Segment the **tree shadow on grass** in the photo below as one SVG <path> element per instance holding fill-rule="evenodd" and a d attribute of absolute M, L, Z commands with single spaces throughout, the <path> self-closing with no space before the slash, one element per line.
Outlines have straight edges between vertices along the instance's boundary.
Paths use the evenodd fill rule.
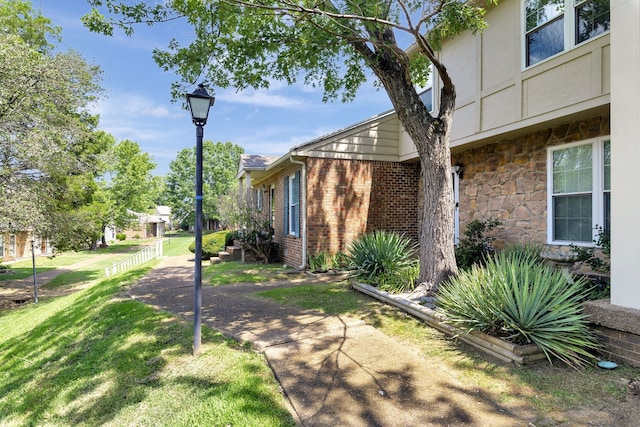
<path fill-rule="evenodd" d="M 74 270 L 65 272 L 57 276 L 43 286 L 46 289 L 56 289 L 67 286 L 71 287 L 83 283 L 90 282 L 99 278 L 102 276 L 101 271 L 95 270 Z"/>
<path fill-rule="evenodd" d="M 24 279 L 33 275 L 33 271 L 32 267 L 24 267 L 20 268 L 12 267 L 9 272 L 0 274 L 0 283 L 4 281 L 11 281 Z M 36 267 L 36 274 L 38 274 L 53 270 L 56 268 L 54 267 Z"/>
<path fill-rule="evenodd" d="M 16 420 L 25 425 L 57 424 L 68 425 L 101 425 L 116 419 L 124 412 L 135 413 L 139 404 L 163 384 L 162 376 L 169 358 L 190 358 L 191 346 L 189 328 L 185 323 L 135 301 L 115 298 L 123 283 L 139 279 L 142 274 L 139 269 L 102 282 L 82 292 L 66 297 L 68 304 L 25 334 L 6 340 L 0 353 L 0 364 L 4 373 L 0 378 L 0 419 Z M 198 395 L 206 387 L 206 393 L 222 393 L 230 387 L 230 381 L 217 382 L 179 376 L 168 381 L 186 381 L 192 393 Z M 207 342 L 221 344 L 224 340 L 220 335 L 205 331 Z M 266 395 L 260 395 L 260 400 L 267 408 L 279 405 Z M 40 310 L 39 305 L 26 310 Z M 52 299 L 44 304 L 57 303 Z"/>

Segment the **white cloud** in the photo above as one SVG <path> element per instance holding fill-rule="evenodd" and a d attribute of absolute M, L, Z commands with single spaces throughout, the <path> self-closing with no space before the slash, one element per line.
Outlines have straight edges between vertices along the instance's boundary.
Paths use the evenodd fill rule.
<path fill-rule="evenodd" d="M 216 95 L 216 99 L 224 102 L 262 107 L 291 108 L 300 107 L 306 103 L 300 98 L 277 94 L 277 89 L 270 89 L 268 90 L 244 91 L 236 93 L 228 91 L 224 91 Z"/>
<path fill-rule="evenodd" d="M 262 129 L 258 132 L 246 133 L 240 137 L 235 139 L 234 142 L 243 147 L 246 153 L 252 154 L 275 155 L 284 155 L 293 147 L 306 143 L 331 132 L 336 129 L 321 127 L 315 129 L 301 130 L 297 127 L 273 126 Z"/>
<path fill-rule="evenodd" d="M 122 120 L 130 119 L 131 120 L 136 120 L 140 117 L 169 118 L 173 119 L 178 117 L 180 112 L 180 108 L 174 104 L 174 108 L 169 108 L 168 104 L 164 103 L 160 103 L 147 97 L 137 94 L 125 94 L 116 92 L 106 98 L 101 100 L 96 103 L 92 110 L 102 116 L 116 117 Z"/>

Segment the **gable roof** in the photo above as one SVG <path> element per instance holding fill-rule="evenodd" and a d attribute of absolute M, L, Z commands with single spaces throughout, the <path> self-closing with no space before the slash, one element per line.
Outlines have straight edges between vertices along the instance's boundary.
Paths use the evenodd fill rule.
<path fill-rule="evenodd" d="M 262 155 L 242 154 L 240 158 L 240 169 L 247 171 L 254 170 L 262 170 L 268 166 L 281 156 L 269 155 Z"/>
<path fill-rule="evenodd" d="M 270 156 L 243 154 L 240 159 L 237 177 L 239 178 L 251 171 L 252 180 L 258 182 L 272 174 L 284 163 L 293 157 L 314 157 L 344 159 L 391 160 L 397 161 L 399 154 L 400 126 L 394 110 L 389 110 L 354 124 L 327 134 L 293 147 L 288 152 L 281 156 Z"/>
<path fill-rule="evenodd" d="M 171 214 L 171 208 L 168 206 L 159 205 L 157 206 L 156 207 L 156 211 L 157 215 L 162 216 L 170 216 Z"/>

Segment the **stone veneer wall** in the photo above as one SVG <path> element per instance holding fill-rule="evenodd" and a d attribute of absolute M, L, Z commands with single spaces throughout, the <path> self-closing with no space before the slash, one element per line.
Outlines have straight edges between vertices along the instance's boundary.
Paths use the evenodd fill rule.
<path fill-rule="evenodd" d="M 463 177 L 460 181 L 460 230 L 462 236 L 466 224 L 475 219 L 497 218 L 503 223 L 495 232 L 496 237 L 495 246 L 500 249 L 506 242 L 529 242 L 546 243 L 547 231 L 547 163 L 547 147 L 609 135 L 609 116 L 602 116 L 562 125 L 511 139 L 502 140 L 460 152 L 453 151 L 452 162 L 464 165 Z"/>
<path fill-rule="evenodd" d="M 408 163 L 310 158 L 307 161 L 307 226 L 309 255 L 321 252 L 345 251 L 349 243 L 361 234 L 376 230 L 390 230 L 397 231 L 413 239 L 418 238 L 418 196 L 419 164 Z"/>

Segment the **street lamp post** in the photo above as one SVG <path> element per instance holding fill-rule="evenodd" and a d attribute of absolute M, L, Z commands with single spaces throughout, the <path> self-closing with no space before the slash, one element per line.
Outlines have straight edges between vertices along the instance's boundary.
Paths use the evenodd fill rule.
<path fill-rule="evenodd" d="M 33 275 L 34 302 L 38 304 L 38 295 L 37 284 L 36 273 L 35 252 L 35 236 L 32 235 L 30 240 L 31 244 L 32 259 Z"/>
<path fill-rule="evenodd" d="M 202 277 L 202 213 L 203 187 L 202 178 L 203 162 L 202 158 L 203 148 L 203 128 L 207 121 L 210 107 L 214 104 L 215 98 L 209 95 L 203 84 L 199 84 L 197 89 L 192 93 L 187 95 L 187 101 L 194 125 L 196 126 L 196 176 L 195 199 L 195 263 L 194 304 L 194 339 L 193 352 L 194 356 L 198 355 L 200 351 L 201 339 L 201 299 Z"/>

